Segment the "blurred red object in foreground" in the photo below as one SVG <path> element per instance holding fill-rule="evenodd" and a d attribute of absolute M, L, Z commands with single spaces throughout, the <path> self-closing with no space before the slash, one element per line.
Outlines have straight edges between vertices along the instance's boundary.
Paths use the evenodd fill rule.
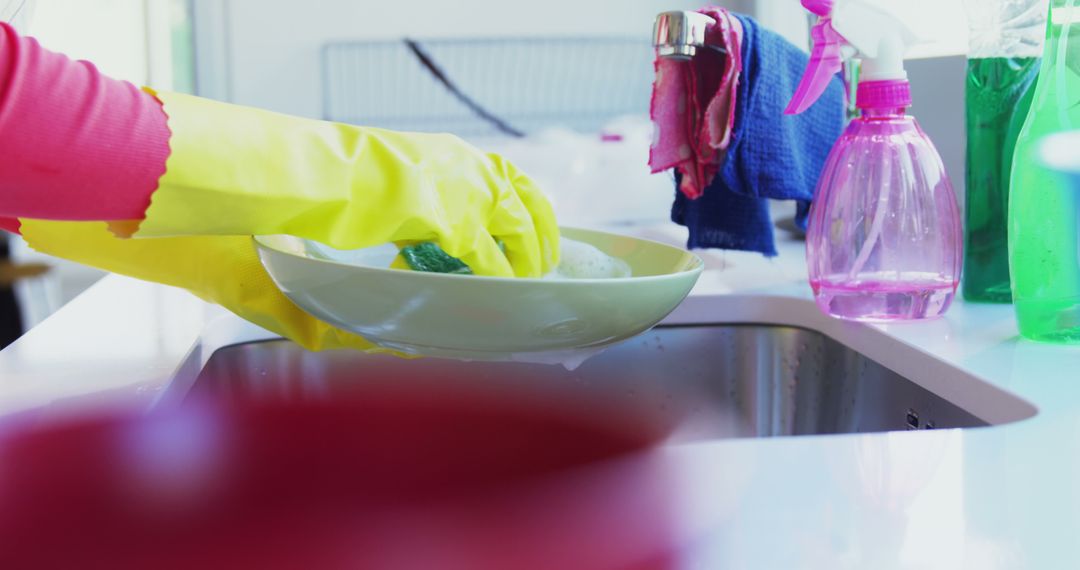
<path fill-rule="evenodd" d="M 147 414 L 112 414 L 39 429 L 10 427 L 0 440 L 0 568 L 269 568 L 520 569 L 543 568 L 606 569 L 667 568 L 673 563 L 674 537 L 665 470 L 648 450 L 663 439 L 666 431 L 639 411 L 623 410 L 611 402 L 599 402 L 588 415 L 553 391 L 495 396 L 478 388 L 447 390 L 399 379 L 361 392 L 307 401 L 202 400 Z"/>

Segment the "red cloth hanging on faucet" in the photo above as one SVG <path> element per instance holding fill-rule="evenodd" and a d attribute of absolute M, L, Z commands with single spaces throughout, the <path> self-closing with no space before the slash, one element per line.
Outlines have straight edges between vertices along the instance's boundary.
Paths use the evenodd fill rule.
<path fill-rule="evenodd" d="M 717 22 L 706 29 L 705 45 L 724 49 L 724 53 L 710 48 L 700 48 L 690 62 L 657 57 L 654 66 L 656 72 L 650 108 L 650 114 L 656 133 L 650 152 L 649 161 L 653 174 L 676 167 L 683 176 L 680 190 L 689 198 L 698 198 L 722 165 L 733 127 L 737 88 L 742 65 L 741 49 L 742 25 L 724 8 L 708 7 L 699 11 Z"/>

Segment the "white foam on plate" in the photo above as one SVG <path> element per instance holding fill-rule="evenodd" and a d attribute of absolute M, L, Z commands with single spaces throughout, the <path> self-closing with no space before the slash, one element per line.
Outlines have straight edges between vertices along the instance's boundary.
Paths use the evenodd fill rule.
<path fill-rule="evenodd" d="M 630 266 L 625 261 L 609 255 L 592 245 L 571 239 L 561 238 L 561 261 L 556 269 L 543 277 L 548 280 L 623 278 L 632 276 Z M 351 250 L 339 250 L 314 241 L 305 241 L 305 254 L 310 257 L 361 266 L 383 268 L 389 267 L 397 255 L 397 248 L 390 243 L 375 247 Z"/>
<path fill-rule="evenodd" d="M 561 257 L 560 262 L 556 270 L 546 275 L 544 279 L 590 279 L 623 278 L 632 276 L 629 264 L 623 260 L 609 255 L 592 245 L 578 241 L 561 238 Z"/>

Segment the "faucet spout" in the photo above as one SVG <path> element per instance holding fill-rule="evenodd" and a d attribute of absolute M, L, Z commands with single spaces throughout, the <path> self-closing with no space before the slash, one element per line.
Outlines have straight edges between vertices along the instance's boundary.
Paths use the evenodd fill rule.
<path fill-rule="evenodd" d="M 712 46 L 705 46 L 705 32 L 707 26 L 714 24 L 714 20 L 710 16 L 696 12 L 688 11 L 667 11 L 659 14 L 655 21 L 653 31 L 653 43 L 659 57 L 681 60 L 689 60 L 694 56 L 699 48 Z"/>

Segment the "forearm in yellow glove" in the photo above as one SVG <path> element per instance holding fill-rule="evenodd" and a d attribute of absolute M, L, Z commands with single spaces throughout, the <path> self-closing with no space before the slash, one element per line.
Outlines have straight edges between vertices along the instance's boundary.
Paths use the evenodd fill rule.
<path fill-rule="evenodd" d="M 298 118 L 179 94 L 157 93 L 169 118 L 171 152 L 146 217 L 133 237 L 284 234 L 315 240 L 343 250 L 391 243 L 437 242 L 449 255 L 461 259 L 477 274 L 505 276 L 541 276 L 558 264 L 558 228 L 549 202 L 531 180 L 499 156 L 486 154 L 451 135 L 404 133 Z"/>
<path fill-rule="evenodd" d="M 305 313 L 285 297 L 271 280 L 261 264 L 251 238 L 244 236 L 202 236 L 144 239 L 123 239 L 115 237 L 102 222 L 59 222 L 22 219 L 22 235 L 36 250 L 117 273 L 186 289 L 205 300 L 217 303 L 243 318 L 294 341 L 310 350 L 345 348 L 387 352 L 359 336 L 340 330 Z"/>

